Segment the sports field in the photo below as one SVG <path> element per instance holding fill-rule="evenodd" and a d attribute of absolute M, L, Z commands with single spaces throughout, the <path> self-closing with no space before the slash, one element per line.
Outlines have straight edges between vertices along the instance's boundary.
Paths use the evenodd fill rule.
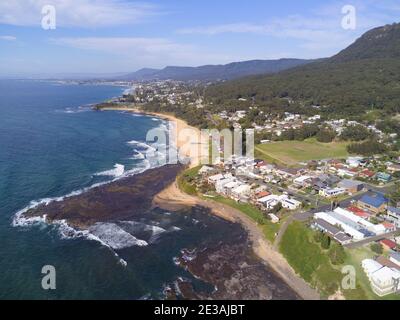
<path fill-rule="evenodd" d="M 345 158 L 348 156 L 347 147 L 348 144 L 344 142 L 320 143 L 314 139 L 310 139 L 305 141 L 291 141 L 275 142 L 263 145 L 258 145 L 256 148 L 256 156 L 271 162 L 276 162 L 289 165 L 294 165 L 300 162 L 312 160 L 317 160 L 339 158 Z"/>

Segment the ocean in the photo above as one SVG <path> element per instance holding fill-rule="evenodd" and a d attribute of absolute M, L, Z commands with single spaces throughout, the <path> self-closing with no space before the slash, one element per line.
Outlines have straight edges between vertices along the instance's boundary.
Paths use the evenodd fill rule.
<path fill-rule="evenodd" d="M 97 112 L 91 110 L 90 105 L 121 95 L 126 88 L 101 85 L 76 85 L 37 81 L 0 80 L 0 299 L 158 299 L 164 297 L 164 289 L 174 284 L 178 278 L 190 279 L 195 288 L 205 291 L 214 289 L 209 285 L 197 279 L 174 263 L 174 258 L 180 255 L 183 248 L 191 249 L 211 245 L 244 232 L 238 225 L 228 223 L 203 212 L 197 208 L 188 209 L 185 213 L 176 213 L 155 209 L 143 215 L 140 221 L 120 221 L 117 229 L 116 224 L 104 224 L 95 230 L 105 237 L 110 236 L 115 243 L 114 249 L 94 240 L 64 232 L 60 226 L 53 226 L 40 223 L 30 226 L 14 226 L 13 221 L 17 213 L 36 201 L 61 197 L 122 176 L 127 173 L 134 174 L 158 165 L 156 159 L 145 158 L 144 153 L 149 146 L 145 144 L 146 132 L 151 129 L 167 127 L 165 121 L 152 117 L 120 112 Z M 42 288 L 42 268 L 46 265 L 54 266 L 56 271 L 56 290 L 47 291 Z M 123 227 L 124 231 L 121 237 L 117 236 Z M 128 241 L 133 238 L 140 240 L 136 242 Z"/>

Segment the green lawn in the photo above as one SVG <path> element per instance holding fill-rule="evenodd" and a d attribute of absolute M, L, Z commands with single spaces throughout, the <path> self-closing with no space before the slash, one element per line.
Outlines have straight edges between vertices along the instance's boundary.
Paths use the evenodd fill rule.
<path fill-rule="evenodd" d="M 236 203 L 238 202 L 221 196 L 217 196 L 211 200 L 213 200 L 225 204 L 242 212 L 248 216 L 257 223 L 262 230 L 267 240 L 268 240 L 272 243 L 274 242 L 276 233 L 278 233 L 280 228 L 280 224 L 274 224 L 269 220 L 265 217 L 264 213 L 253 206 L 249 204 Z"/>
<path fill-rule="evenodd" d="M 300 276 L 314 287 L 319 289 L 323 296 L 328 296 L 333 294 L 338 290 L 342 277 L 341 272 L 332 266 L 329 260 L 327 253 L 323 251 L 319 245 L 313 241 L 313 232 L 303 224 L 299 222 L 293 222 L 288 228 L 285 233 L 280 244 L 280 250 L 289 263 Z"/>
<path fill-rule="evenodd" d="M 201 168 L 201 166 L 197 166 L 199 167 L 192 168 L 185 171 L 180 175 L 178 176 L 177 181 L 179 188 L 189 195 L 195 195 L 197 194 L 196 185 L 193 183 L 195 178 L 197 177 L 198 173 Z"/>
<path fill-rule="evenodd" d="M 277 142 L 256 146 L 256 155 L 270 162 L 275 162 L 290 165 L 294 165 L 299 162 L 314 160 L 319 160 L 331 158 L 345 158 L 348 156 L 347 147 L 348 143 L 343 142 L 323 143 L 317 142 L 315 138 L 303 141 L 289 141 Z"/>

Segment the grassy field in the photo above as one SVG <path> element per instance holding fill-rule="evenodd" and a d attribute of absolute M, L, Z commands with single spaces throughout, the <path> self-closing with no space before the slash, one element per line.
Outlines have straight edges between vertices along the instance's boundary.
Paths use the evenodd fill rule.
<path fill-rule="evenodd" d="M 263 212 L 259 210 L 251 205 L 247 204 L 242 204 L 230 199 L 219 196 L 212 199 L 213 200 L 219 202 L 234 208 L 242 212 L 248 216 L 257 223 L 262 230 L 266 239 L 272 243 L 274 242 L 276 233 L 280 230 L 280 224 L 274 224 L 264 216 Z"/>
<path fill-rule="evenodd" d="M 314 160 L 319 160 L 331 158 L 344 158 L 348 156 L 347 149 L 346 150 L 348 144 L 344 142 L 322 143 L 319 142 L 314 139 L 310 139 L 305 141 L 287 141 L 271 143 L 263 145 L 258 145 L 256 148 L 256 156 L 264 159 L 269 162 L 273 162 L 290 165 L 294 165 L 299 162 Z"/>
<path fill-rule="evenodd" d="M 196 195 L 197 193 L 196 187 L 194 183 L 193 182 L 202 166 L 197 166 L 199 167 L 192 168 L 183 172 L 182 174 L 178 176 L 177 181 L 178 186 L 181 190 L 190 195 Z"/>
<path fill-rule="evenodd" d="M 280 244 L 280 250 L 289 263 L 300 276 L 314 287 L 319 289 L 319 290 L 325 297 L 333 294 L 338 290 L 342 277 L 341 272 L 332 266 L 326 253 L 322 250 L 318 244 L 313 241 L 312 231 L 300 222 L 293 222 L 288 228 L 284 235 Z"/>

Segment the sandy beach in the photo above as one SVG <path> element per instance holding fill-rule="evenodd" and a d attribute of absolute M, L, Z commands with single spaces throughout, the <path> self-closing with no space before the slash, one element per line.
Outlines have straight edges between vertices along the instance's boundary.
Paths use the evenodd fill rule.
<path fill-rule="evenodd" d="M 305 300 L 320 300 L 320 295 L 313 289 L 299 276 L 295 272 L 282 255 L 274 249 L 272 245 L 265 240 L 264 236 L 256 223 L 240 211 L 226 205 L 215 202 L 211 200 L 206 200 L 188 195 L 181 191 L 175 181 L 174 183 L 155 196 L 153 201 L 153 205 L 166 210 L 178 210 L 190 206 L 202 206 L 210 209 L 215 215 L 228 221 L 240 223 L 244 227 L 248 233 L 252 243 L 254 252 L 264 263 L 272 268 L 297 294 Z M 200 137 L 202 133 L 198 129 L 190 126 L 184 121 L 173 116 L 173 115 L 145 112 L 136 108 L 124 108 L 114 108 L 102 109 L 109 111 L 114 110 L 141 113 L 158 117 L 169 120 L 175 124 L 176 134 L 176 145 L 179 150 L 187 141 L 178 138 L 183 130 L 190 129 Z M 192 144 L 192 150 L 184 150 L 185 156 L 190 156 L 192 167 L 199 165 L 201 161 L 198 144 Z"/>
<path fill-rule="evenodd" d="M 176 117 L 170 114 L 162 113 L 147 112 L 135 107 L 112 107 L 108 108 L 103 108 L 102 111 L 125 111 L 157 117 L 168 121 L 173 124 L 170 129 L 170 137 L 179 152 L 179 156 L 183 158 L 190 158 L 190 167 L 195 167 L 203 163 L 203 159 L 207 161 L 208 153 L 208 146 L 207 144 L 208 136 L 204 136 L 200 130 L 187 124 L 184 120 L 176 118 Z"/>

